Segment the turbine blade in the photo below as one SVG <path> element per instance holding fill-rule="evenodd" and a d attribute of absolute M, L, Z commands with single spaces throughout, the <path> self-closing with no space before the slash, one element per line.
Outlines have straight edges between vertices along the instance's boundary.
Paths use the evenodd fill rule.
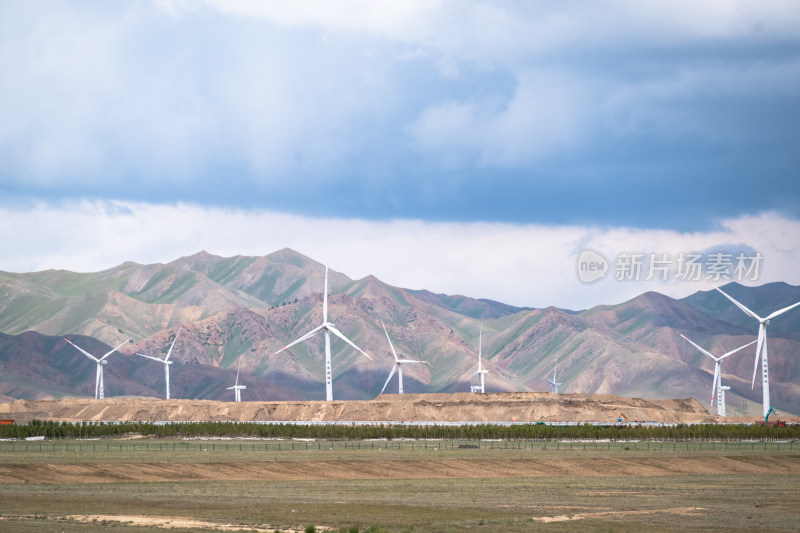
<path fill-rule="evenodd" d="M 708 282 L 711 286 L 721 293 L 738 307 L 744 312 L 753 318 L 754 318 L 760 322 L 762 319 L 752 311 L 742 304 L 730 296 L 710 282 Z"/>
<path fill-rule="evenodd" d="M 165 361 L 169 360 L 171 353 L 180 333 L 182 329 L 182 325 L 176 334 L 176 335 L 169 349 L 166 358 L 163 360 Z"/>
<path fill-rule="evenodd" d="M 166 361 L 161 359 L 156 357 L 138 353 L 135 354 L 138 355 L 142 357 L 163 363 Z"/>
<path fill-rule="evenodd" d="M 754 340 L 747 344 L 728 352 L 718 358 L 721 360 L 755 343 L 758 340 Z"/>
<path fill-rule="evenodd" d="M 423 363 L 430 364 L 426 361 L 415 360 L 405 359 L 399 359 L 398 358 L 397 363 L 404 364 Z"/>
<path fill-rule="evenodd" d="M 800 302 L 797 302 L 797 303 L 774 312 L 768 316 L 767 316 L 765 320 L 770 320 L 799 305 L 800 305 Z"/>
<path fill-rule="evenodd" d="M 327 324 L 328 310 L 327 298 L 328 292 L 328 268 L 326 264 L 325 269 L 325 280 L 324 284 L 323 303 L 323 322 Z"/>
<path fill-rule="evenodd" d="M 682 334 L 679 333 L 679 335 L 696 348 L 703 353 L 708 356 L 715 360 L 717 360 L 718 359 L 709 352 L 698 345 L 686 337 Z"/>
<path fill-rule="evenodd" d="M 757 371 L 759 358 L 761 354 L 762 346 L 765 340 L 766 334 L 766 325 L 763 323 L 761 323 L 759 329 L 757 349 L 756 351 L 753 377 L 751 386 L 751 390 L 754 389 L 754 385 Z"/>
<path fill-rule="evenodd" d="M 129 338 L 107 353 L 102 357 L 100 359 L 101 361 L 105 359 L 109 356 L 114 352 L 116 351 L 125 344 L 129 342 L 133 338 Z"/>
<path fill-rule="evenodd" d="M 306 340 L 314 335 L 323 329 L 322 324 L 307 333 L 296 340 L 289 344 L 272 354 L 272 356 L 276 355 L 281 352 L 301 342 Z"/>
<path fill-rule="evenodd" d="M 388 385 L 388 384 L 395 372 L 397 368 L 397 367 L 396 363 L 392 368 L 392 369 L 379 395 L 379 396 L 382 395 Z"/>
<path fill-rule="evenodd" d="M 343 334 L 339 330 L 332 326 L 328 326 L 328 329 L 333 333 L 349 344 L 354 348 L 360 352 L 369 359 L 372 360 L 372 357 L 368 355 L 368 354 L 358 347 Z"/>
<path fill-rule="evenodd" d="M 64 340 L 77 349 L 85 355 L 91 359 L 96 362 L 100 362 L 98 361 L 100 360 L 93 356 L 83 349 L 79 347 L 67 339 Z"/>
<path fill-rule="evenodd" d="M 396 362 L 398 361 L 398 357 L 392 343 L 387 330 L 386 330 L 384 322 L 381 320 L 382 325 L 386 335 L 387 339 L 389 342 L 394 358 Z"/>
<path fill-rule="evenodd" d="M 240 368 L 238 364 L 237 365 L 237 373 L 235 382 L 235 386 L 238 387 L 238 383 L 239 375 Z"/>

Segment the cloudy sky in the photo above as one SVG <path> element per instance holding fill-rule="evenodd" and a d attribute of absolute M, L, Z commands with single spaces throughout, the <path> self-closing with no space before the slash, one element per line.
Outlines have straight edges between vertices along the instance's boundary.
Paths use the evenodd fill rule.
<path fill-rule="evenodd" d="M 579 308 L 621 301 L 650 289 L 680 297 L 730 276 L 751 285 L 778 280 L 800 285 L 800 24 L 797 2 L 681 1 L 535 2 L 423 1 L 313 1 L 295 3 L 236 0 L 118 2 L 0 2 L 0 270 L 20 272 L 57 268 L 94 272 L 125 261 L 163 262 L 204 249 L 222 255 L 261 255 L 289 246 L 357 279 L 371 273 L 394 285 L 497 299 L 517 305 Z M 581 283 L 577 257 L 588 247 L 607 261 L 607 275 L 591 284 Z M 692 255 L 701 266 L 700 277 L 687 276 L 680 261 Z M 625 266 L 632 256 L 643 263 L 636 275 Z"/>

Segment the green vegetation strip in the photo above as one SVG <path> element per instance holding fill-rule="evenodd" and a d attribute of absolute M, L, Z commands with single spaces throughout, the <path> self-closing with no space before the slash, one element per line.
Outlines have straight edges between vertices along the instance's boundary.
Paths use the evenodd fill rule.
<path fill-rule="evenodd" d="M 492 439 L 511 440 L 565 440 L 578 439 L 601 440 L 761 440 L 797 440 L 800 436 L 800 424 L 781 427 L 762 425 L 734 425 L 704 424 L 657 427 L 649 426 L 602 426 L 598 425 L 554 426 L 541 424 L 497 425 L 488 424 L 456 426 L 443 425 L 417 426 L 396 424 L 374 425 L 313 424 L 307 425 L 283 423 L 271 424 L 216 422 L 196 422 L 159 424 L 146 422 L 90 423 L 53 422 L 33 420 L 29 425 L 0 425 L 0 439 L 22 439 L 34 437 L 44 437 L 48 439 L 113 438 L 134 434 L 155 438 L 220 437 L 335 439 L 341 440 L 388 439 L 425 439 L 470 440 Z"/>

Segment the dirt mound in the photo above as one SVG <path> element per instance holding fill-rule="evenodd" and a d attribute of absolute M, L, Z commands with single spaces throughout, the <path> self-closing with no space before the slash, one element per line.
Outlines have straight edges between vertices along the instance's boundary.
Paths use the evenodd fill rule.
<path fill-rule="evenodd" d="M 34 419 L 65 421 L 303 421 L 433 421 L 534 422 L 540 421 L 615 422 L 620 416 L 628 421 L 687 422 L 712 422 L 716 421 L 698 401 L 691 399 L 648 400 L 607 395 L 563 394 L 525 392 L 521 393 L 497 393 L 480 395 L 467 393 L 387 395 L 371 401 L 338 401 L 224 402 L 204 400 L 166 400 L 130 398 L 40 400 L 36 401 L 19 400 L 0 404 L 0 419 L 12 418 L 22 424 Z"/>

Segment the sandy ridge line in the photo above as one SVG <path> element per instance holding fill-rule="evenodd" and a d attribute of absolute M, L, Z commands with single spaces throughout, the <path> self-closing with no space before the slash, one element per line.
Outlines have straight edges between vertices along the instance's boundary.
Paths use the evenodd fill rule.
<path fill-rule="evenodd" d="M 378 400 L 362 400 L 325 402 L 321 401 L 224 402 L 205 400 L 165 400 L 126 398 L 107 398 L 101 401 L 85 398 L 75 398 L 56 400 L 17 400 L 0 404 L 0 415 L 24 422 L 32 419 L 70 421 L 146 420 L 189 421 L 289 421 L 300 420 L 323 421 L 354 420 L 411 421 L 557 421 L 614 422 L 622 414 L 629 420 L 655 420 L 665 422 L 712 422 L 716 419 L 695 399 L 673 400 L 648 400 L 607 395 L 569 394 L 556 395 L 551 393 L 518 392 L 475 395 L 470 393 L 389 395 Z"/>
<path fill-rule="evenodd" d="M 423 479 L 575 476 L 580 477 L 623 476 L 655 476 L 701 474 L 757 474 L 800 473 L 800 461 L 788 461 L 782 456 L 760 456 L 757 462 L 734 457 L 664 457 L 596 458 L 486 459 L 479 461 L 467 459 L 303 461 L 223 462 L 169 464 L 165 463 L 86 463 L 78 464 L 60 463 L 0 464 L 0 483 L 24 483 L 28 482 L 53 484 L 135 482 L 302 480 L 349 479 Z"/>

